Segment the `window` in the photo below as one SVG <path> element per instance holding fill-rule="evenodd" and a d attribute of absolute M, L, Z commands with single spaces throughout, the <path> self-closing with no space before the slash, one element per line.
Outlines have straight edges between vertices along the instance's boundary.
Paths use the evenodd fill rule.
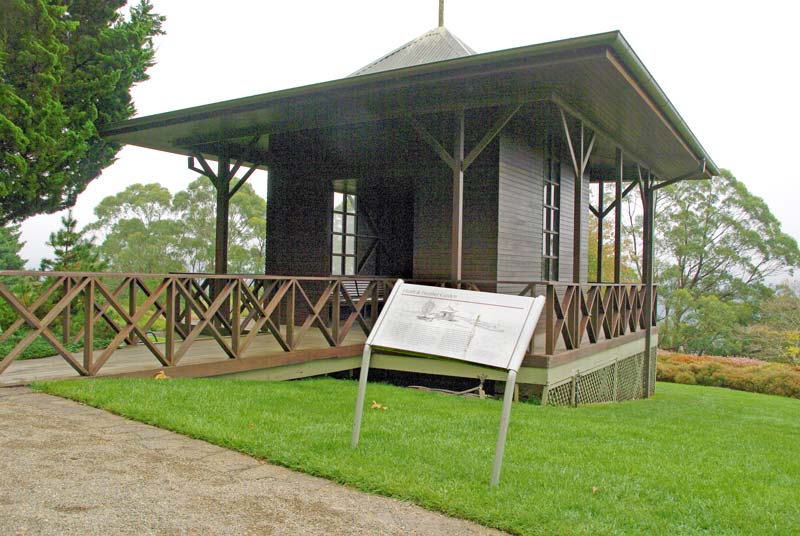
<path fill-rule="evenodd" d="M 542 255 L 543 261 L 542 274 L 543 280 L 557 281 L 559 272 L 559 243 L 560 209 L 561 162 L 553 156 L 555 152 L 551 146 L 545 162 L 545 169 L 543 189 L 543 246 Z"/>
<path fill-rule="evenodd" d="M 357 204 L 356 195 L 334 191 L 333 200 L 332 241 L 331 272 L 333 276 L 350 275 L 356 275 L 357 227 L 357 217 L 356 210 Z"/>

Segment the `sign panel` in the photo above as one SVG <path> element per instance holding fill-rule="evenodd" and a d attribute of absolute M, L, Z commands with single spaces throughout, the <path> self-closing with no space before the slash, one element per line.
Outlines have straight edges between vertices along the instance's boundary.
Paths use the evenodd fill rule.
<path fill-rule="evenodd" d="M 503 455 L 517 373 L 545 302 L 545 297 L 532 298 L 407 284 L 398 279 L 364 346 L 351 445 L 354 449 L 358 445 L 372 349 L 376 347 L 415 354 L 445 357 L 508 370 L 503 406 L 490 481 L 491 486 L 499 482 Z"/>
<path fill-rule="evenodd" d="M 402 284 L 381 313 L 382 320 L 370 334 L 366 344 L 376 347 L 426 355 L 445 357 L 503 369 L 517 368 L 513 366 L 516 356 L 521 360 L 531 336 L 523 337 L 526 324 L 530 324 L 535 298 L 406 284 Z"/>

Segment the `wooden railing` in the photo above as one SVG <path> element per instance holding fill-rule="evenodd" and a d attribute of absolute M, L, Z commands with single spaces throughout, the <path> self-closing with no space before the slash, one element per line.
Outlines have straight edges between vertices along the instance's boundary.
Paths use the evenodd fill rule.
<path fill-rule="evenodd" d="M 639 284 L 574 284 L 553 282 L 452 281 L 421 280 L 417 283 L 479 291 L 512 293 L 524 296 L 545 296 L 547 301 L 536 331 L 545 335 L 544 355 L 553 355 L 561 351 L 577 349 L 584 345 L 620 337 L 645 329 L 647 325 L 645 307 L 646 286 Z M 657 288 L 654 286 L 651 325 L 657 326 Z"/>
<path fill-rule="evenodd" d="M 260 334 L 272 337 L 285 353 L 299 349 L 312 331 L 317 330 L 331 347 L 342 346 L 353 329 L 368 334 L 397 278 L 363 277 L 338 278 L 249 275 L 22 272 L 0 271 L 0 296 L 7 306 L 0 343 L 14 341 L 13 348 L 0 358 L 0 374 L 40 337 L 81 375 L 96 375 L 121 345 L 143 345 L 164 366 L 177 366 L 200 336 L 213 339 L 229 358 L 240 359 Z M 547 305 L 539 326 L 544 325 L 545 338 L 544 353 L 550 355 L 645 328 L 643 285 L 576 285 L 542 282 L 450 281 L 430 280 L 417 283 L 485 291 L 547 296 Z M 82 358 L 74 355 L 70 347 L 82 346 Z M 109 341 L 95 349 L 101 338 Z"/>

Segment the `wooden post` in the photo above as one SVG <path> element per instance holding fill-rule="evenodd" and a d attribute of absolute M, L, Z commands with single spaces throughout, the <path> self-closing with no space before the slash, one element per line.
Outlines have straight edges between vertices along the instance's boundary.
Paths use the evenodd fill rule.
<path fill-rule="evenodd" d="M 188 168 L 202 174 L 209 178 L 216 190 L 215 254 L 215 261 L 214 270 L 215 274 L 227 274 L 229 222 L 229 208 L 230 200 L 258 168 L 260 163 L 256 162 L 251 166 L 241 179 L 232 185 L 232 180 L 243 163 L 238 159 L 232 168 L 229 156 L 222 155 L 218 157 L 216 174 L 199 151 L 195 151 L 188 161 Z M 211 289 L 212 301 L 222 291 L 225 282 L 221 279 L 217 279 L 212 282 Z M 226 300 L 218 310 L 218 314 L 228 322 L 230 319 L 230 300 Z M 218 329 L 223 326 L 225 322 L 216 321 Z M 201 165 L 200 169 L 195 166 L 195 158 Z"/>
<path fill-rule="evenodd" d="M 286 318 L 286 341 L 290 348 L 290 350 L 294 350 L 295 343 L 294 336 L 295 308 L 296 281 L 292 280 L 289 290 L 287 291 L 285 312 Z"/>
<path fill-rule="evenodd" d="M 237 358 L 242 356 L 239 354 L 240 348 L 241 322 L 241 309 L 242 279 L 237 277 L 233 291 L 233 299 L 231 321 L 231 343 L 232 349 Z"/>
<path fill-rule="evenodd" d="M 84 333 L 83 364 L 84 368 L 91 376 L 95 375 L 93 368 L 93 354 L 94 332 L 94 280 L 90 280 L 85 288 L 84 301 Z"/>
<path fill-rule="evenodd" d="M 62 341 L 65 346 L 71 342 L 71 302 L 64 309 L 62 316 Z M 64 294 L 65 296 L 69 294 L 71 289 L 72 280 L 69 276 L 64 279 Z"/>
<path fill-rule="evenodd" d="M 615 206 L 614 253 L 614 283 L 618 285 L 621 281 L 621 215 L 622 193 L 622 186 L 624 170 L 624 163 L 622 150 L 617 147 L 615 157 L 615 166 L 617 173 L 615 180 Z"/>
<path fill-rule="evenodd" d="M 215 274 L 227 274 L 228 243 L 229 223 L 228 221 L 230 193 L 230 158 L 223 156 L 219 156 L 217 172 L 216 205 L 215 240 Z M 215 283 L 215 294 L 219 292 L 220 286 Z"/>
<path fill-rule="evenodd" d="M 651 352 L 653 305 L 653 269 L 655 193 L 652 176 L 649 171 L 644 181 L 643 190 L 643 202 L 644 206 L 643 215 L 643 283 L 645 287 L 644 309 L 645 327 L 645 355 L 644 362 L 645 372 L 643 386 L 643 397 L 648 398 L 650 391 L 650 377 L 649 370 L 652 357 Z"/>
<path fill-rule="evenodd" d="M 343 298 L 341 294 L 341 281 L 337 281 L 334 285 L 334 290 L 331 303 L 331 316 L 330 323 L 332 336 L 337 344 L 341 344 L 340 330 L 341 326 L 341 301 Z"/>
<path fill-rule="evenodd" d="M 585 142 L 585 129 L 583 120 L 580 120 L 580 144 L 577 148 L 574 146 L 566 114 L 563 108 L 559 107 L 563 131 L 573 167 L 574 179 L 573 227 L 573 251 L 572 268 L 573 282 L 577 284 L 581 283 L 581 263 L 582 225 L 583 214 L 582 199 L 583 178 L 596 140 L 596 133 L 593 133 L 587 146 Z"/>
<path fill-rule="evenodd" d="M 463 173 L 465 128 L 464 115 L 464 109 L 457 111 L 454 127 L 455 133 L 453 155 L 454 165 L 453 169 L 452 206 L 451 264 L 451 280 L 460 282 L 462 275 L 462 253 L 463 245 L 462 241 L 463 219 L 463 187 L 464 171 Z"/>
<path fill-rule="evenodd" d="M 376 325 L 379 314 L 378 307 L 378 283 L 373 281 L 370 297 L 370 330 Z"/>
<path fill-rule="evenodd" d="M 557 299 L 556 292 L 554 285 L 548 284 L 546 288 L 545 321 L 546 319 L 545 334 L 545 355 L 553 355 L 555 352 L 556 337 L 555 328 L 555 300 Z"/>
<path fill-rule="evenodd" d="M 582 229 L 583 210 L 582 203 L 583 171 L 582 166 L 578 165 L 576 168 L 574 190 L 573 217 L 573 257 L 572 270 L 574 283 L 580 284 L 581 280 L 581 261 Z M 584 149 L 584 126 L 582 120 L 580 126 L 580 151 L 581 159 L 583 159 Z"/>
<path fill-rule="evenodd" d="M 176 316 L 176 284 L 174 279 L 167 283 L 165 291 L 165 298 L 166 302 L 165 311 L 166 320 L 165 325 L 165 357 L 170 366 L 175 366 L 175 348 Z"/>
<path fill-rule="evenodd" d="M 573 370 L 573 374 L 571 379 L 570 388 L 570 402 L 573 407 L 577 407 L 578 403 L 578 386 L 577 382 L 578 382 L 577 378 L 578 372 Z"/>
<path fill-rule="evenodd" d="M 597 241 L 597 283 L 603 283 L 603 278 L 602 272 L 603 270 L 603 248 L 604 198 L 604 183 L 602 179 L 598 183 L 598 208 Z"/>
<path fill-rule="evenodd" d="M 572 286 L 573 290 L 569 301 L 570 313 L 570 331 L 573 344 L 573 349 L 579 348 L 582 342 L 583 334 L 580 328 L 581 324 L 580 320 L 581 314 L 581 306 L 582 288 L 580 283 L 576 283 Z"/>
<path fill-rule="evenodd" d="M 132 277 L 129 282 L 128 297 L 128 313 L 131 318 L 135 317 L 137 308 L 136 295 L 137 283 L 137 279 L 134 277 Z M 134 345 L 138 344 L 139 340 L 136 334 L 132 330 L 129 340 L 129 344 Z"/>

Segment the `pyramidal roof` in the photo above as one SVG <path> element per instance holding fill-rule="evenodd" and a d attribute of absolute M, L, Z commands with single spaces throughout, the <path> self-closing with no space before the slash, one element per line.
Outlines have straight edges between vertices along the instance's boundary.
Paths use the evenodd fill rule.
<path fill-rule="evenodd" d="M 357 76 L 396 69 L 457 58 L 476 54 L 475 51 L 450 32 L 442 25 L 425 33 L 391 52 L 356 71 L 349 76 Z"/>

